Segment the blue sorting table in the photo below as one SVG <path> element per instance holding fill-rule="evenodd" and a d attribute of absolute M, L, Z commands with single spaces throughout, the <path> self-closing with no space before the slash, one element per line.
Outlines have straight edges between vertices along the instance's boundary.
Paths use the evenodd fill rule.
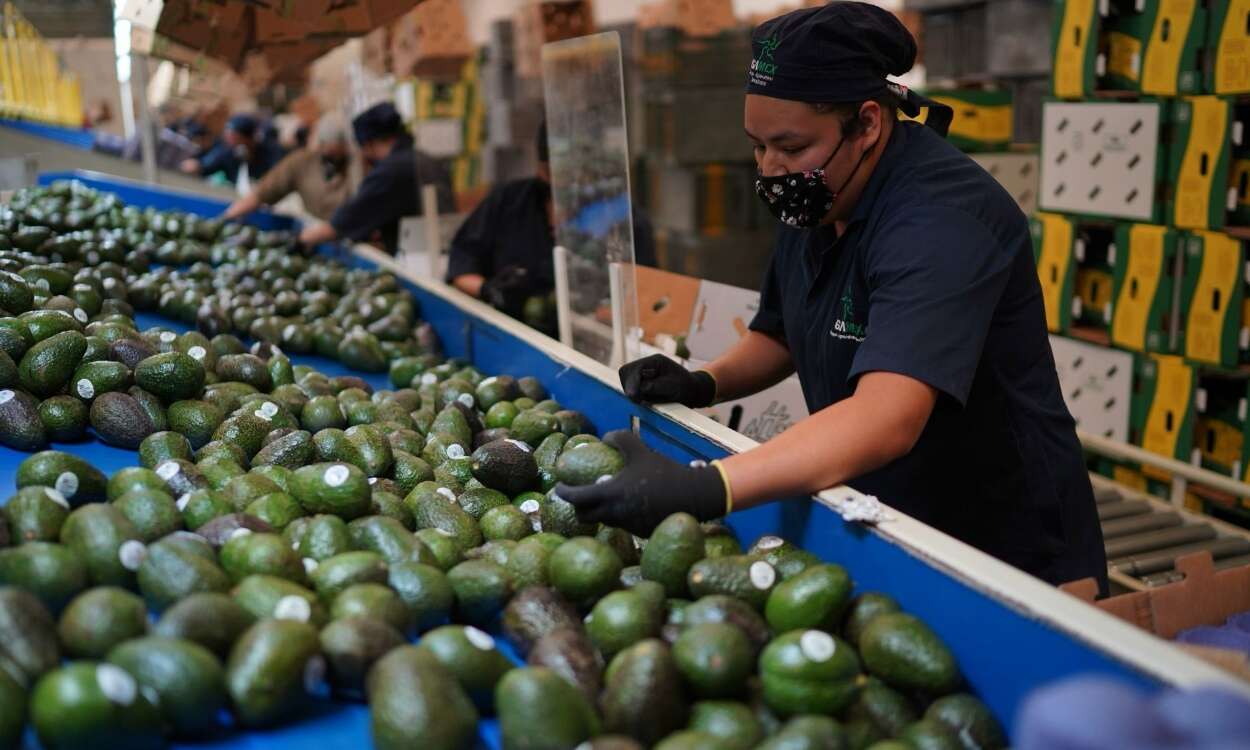
<path fill-rule="evenodd" d="M 728 521 L 746 545 L 765 533 L 779 535 L 849 569 L 858 590 L 885 590 L 936 630 L 955 652 L 969 685 L 1008 727 L 1026 694 L 1045 683 L 1080 673 L 1099 673 L 1150 690 L 1164 685 L 1218 682 L 1247 692 L 1250 688 L 1146 634 L 906 517 L 896 517 L 872 528 L 843 520 L 836 511 L 838 496 L 854 493 L 847 487 L 813 498 L 793 498 L 731 515 Z M 436 330 L 448 355 L 466 357 L 487 374 L 535 375 L 560 403 L 589 415 L 598 431 L 635 427 L 653 448 L 679 460 L 712 459 L 749 446 L 750 442 L 685 409 L 651 408 L 630 403 L 615 385 L 612 371 L 440 284 L 413 277 L 378 253 L 358 249 L 349 262 L 394 271 L 418 299 L 422 315 Z M 310 697 L 308 716 L 300 722 L 267 731 L 229 732 L 185 747 L 241 748 L 358 748 L 368 741 L 368 713 L 365 706 Z M 54 174 L 41 181 L 75 176 L 100 189 L 115 190 L 129 203 L 216 214 L 222 203 L 107 179 L 100 175 Z M 83 456 L 107 472 L 138 463 L 135 454 L 91 442 L 54 447 Z M 27 455 L 0 447 L 0 497 L 14 490 L 14 468 Z M 348 372 L 335 362 L 303 355 L 291 359 L 331 374 Z M 499 748 L 497 723 L 482 721 L 481 746 Z M 389 387 L 383 375 L 367 375 L 374 387 Z M 140 327 L 170 322 L 141 315 Z"/>

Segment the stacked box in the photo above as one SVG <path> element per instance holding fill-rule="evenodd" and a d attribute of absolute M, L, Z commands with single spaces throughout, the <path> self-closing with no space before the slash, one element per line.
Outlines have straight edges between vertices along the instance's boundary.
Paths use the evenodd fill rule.
<path fill-rule="evenodd" d="M 1061 334 L 1069 329 L 1072 321 L 1076 265 L 1074 261 L 1073 246 L 1075 239 L 1075 223 L 1068 217 L 1058 214 L 1038 212 L 1030 220 L 1035 260 L 1041 283 L 1048 331 Z"/>
<path fill-rule="evenodd" d="M 1185 271 L 1183 281 L 1183 355 L 1192 361 L 1219 366 L 1233 367 L 1240 361 L 1242 352 L 1250 342 L 1245 340 L 1243 324 L 1246 276 L 1245 252 L 1241 241 L 1222 233 L 1200 231 L 1189 234 L 1184 238 Z"/>
<path fill-rule="evenodd" d="M 1194 424 L 1195 420 L 1194 395 L 1196 384 L 1195 369 L 1178 356 L 1154 354 L 1138 356 L 1136 364 L 1135 395 L 1131 411 L 1130 441 L 1153 453 L 1188 462 L 1192 459 Z M 1168 482 L 1168 474 L 1149 467 L 1142 467 L 1143 473 L 1150 479 Z"/>
<path fill-rule="evenodd" d="M 1247 419 L 1247 408 L 1250 396 L 1250 378 L 1244 373 L 1203 369 L 1198 372 L 1198 385 L 1195 395 L 1197 414 L 1195 425 L 1195 442 L 1204 468 L 1238 479 L 1244 476 L 1244 470 L 1250 467 L 1247 454 L 1250 444 L 1246 439 L 1247 428 L 1250 424 Z"/>
<path fill-rule="evenodd" d="M 1177 344 L 1175 330 L 1177 323 L 1174 307 L 1176 287 L 1179 233 L 1167 226 L 1122 223 L 1117 225 L 1115 246 L 1113 255 L 1114 285 L 1110 335 L 1112 345 L 1133 351 L 1175 353 Z"/>
<path fill-rule="evenodd" d="M 1218 229 L 1224 226 L 1226 212 L 1229 208 L 1228 173 L 1233 143 L 1232 106 L 1228 99 L 1215 96 L 1197 96 L 1178 99 L 1171 109 L 1172 140 L 1168 172 L 1168 193 L 1166 203 L 1166 215 L 1169 223 L 1181 228 L 1194 229 Z"/>
<path fill-rule="evenodd" d="M 1166 96 L 1202 93 L 1203 79 L 1200 64 L 1207 40 L 1206 29 L 1207 15 L 1204 5 L 1196 0 L 1120 0 L 1116 6 L 1116 12 L 1103 21 L 1102 31 L 1107 52 L 1106 73 L 1103 82 L 1107 88 Z"/>
<path fill-rule="evenodd" d="M 1229 209 L 1226 219 L 1226 225 L 1244 227 L 1250 226 L 1250 100 L 1242 99 L 1234 102 L 1231 128 L 1232 142 L 1228 173 Z"/>
<path fill-rule="evenodd" d="M 1101 18 L 1099 0 L 1056 0 L 1055 11 L 1052 23 L 1052 47 L 1054 51 L 1054 67 L 1051 78 L 1051 90 L 1054 96 L 1063 99 L 1080 99 L 1094 93 L 1100 64 L 1099 45 Z"/>
<path fill-rule="evenodd" d="M 1206 69 L 1207 92 L 1219 95 L 1250 93 L 1250 0 L 1218 0 L 1210 4 L 1208 28 L 1208 49 Z"/>
<path fill-rule="evenodd" d="M 524 78 L 541 78 L 541 47 L 547 43 L 587 35 L 595 32 L 593 8 L 590 0 L 545 0 L 541 2 L 528 2 L 517 11 L 514 18 L 515 65 L 517 75 Z"/>
<path fill-rule="evenodd" d="M 1014 153 L 988 153 L 973 154 L 971 158 L 984 168 L 992 176 L 1010 193 L 1026 216 L 1031 216 L 1036 211 L 1039 167 L 1039 158 L 1037 153 L 1012 152 Z"/>
<path fill-rule="evenodd" d="M 683 165 L 691 165 L 714 162 L 742 162 L 751 157 L 749 141 L 740 131 L 726 128 L 708 128 L 699 124 L 709 122 L 742 122 L 744 98 L 740 87 L 708 88 L 676 88 L 666 93 L 646 95 L 645 103 L 645 142 L 649 153 Z"/>
<path fill-rule="evenodd" d="M 1009 90 L 956 90 L 943 89 L 926 91 L 926 95 L 937 102 L 951 107 L 954 113 L 947 138 L 952 144 L 966 152 L 1002 151 L 1006 149 L 1012 141 L 1014 124 L 1013 117 L 1012 94 Z"/>

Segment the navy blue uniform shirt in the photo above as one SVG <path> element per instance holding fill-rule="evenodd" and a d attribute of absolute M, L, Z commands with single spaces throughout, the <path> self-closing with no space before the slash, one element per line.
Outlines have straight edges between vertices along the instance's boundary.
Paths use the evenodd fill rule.
<path fill-rule="evenodd" d="M 286 152 L 279 143 L 276 132 L 271 128 L 266 128 L 261 138 L 251 150 L 247 164 L 249 179 L 254 182 L 259 180 L 285 156 Z M 200 175 L 207 177 L 221 171 L 230 182 L 236 182 L 242 163 L 234 153 L 232 148 L 222 140 L 218 140 L 200 159 Z"/>
<path fill-rule="evenodd" d="M 547 183 L 537 177 L 515 180 L 493 188 L 460 228 L 452 241 L 447 276 L 448 282 L 464 274 L 479 274 L 489 279 L 507 266 L 525 267 L 534 280 L 536 291 L 549 292 L 554 286 L 553 260 L 554 232 L 549 220 L 547 204 L 551 191 Z M 648 220 L 635 206 L 633 211 L 635 262 L 641 265 L 655 266 L 654 235 Z"/>
<path fill-rule="evenodd" d="M 330 221 L 338 236 L 356 242 L 367 241 L 378 231 L 385 250 L 392 255 L 397 253 L 399 224 L 402 217 L 422 215 L 419 185 L 432 184 L 437 188 L 439 213 L 454 212 L 454 199 L 447 170 L 436 159 L 414 149 L 412 138 L 402 137 L 387 156 L 370 169 L 354 195 L 336 210 Z"/>
<path fill-rule="evenodd" d="M 899 373 L 933 386 L 940 394 L 932 415 L 910 454 L 850 482 L 851 486 L 1015 566 L 1053 583 L 1093 576 L 1105 587 L 1106 563 L 1096 507 L 1073 420 L 1063 401 L 1048 338 L 1027 220 L 1007 192 L 983 169 L 928 128 L 916 123 L 898 123 L 842 237 L 831 226 L 808 230 L 783 228 L 763 285 L 760 310 L 750 326 L 787 344 L 812 414 L 853 394 L 858 376 L 875 371 Z"/>

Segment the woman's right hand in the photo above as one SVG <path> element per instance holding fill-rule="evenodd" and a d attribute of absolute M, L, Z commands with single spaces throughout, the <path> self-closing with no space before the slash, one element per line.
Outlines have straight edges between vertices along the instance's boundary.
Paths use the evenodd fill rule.
<path fill-rule="evenodd" d="M 679 403 L 691 407 L 709 407 L 716 399 L 716 382 L 710 374 L 702 370 L 691 372 L 665 355 L 655 354 L 623 365 L 619 370 L 623 391 L 633 401 L 647 403 Z"/>

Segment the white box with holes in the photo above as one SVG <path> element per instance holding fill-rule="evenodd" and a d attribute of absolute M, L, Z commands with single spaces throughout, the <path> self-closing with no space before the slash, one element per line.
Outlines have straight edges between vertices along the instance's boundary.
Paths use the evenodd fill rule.
<path fill-rule="evenodd" d="M 1127 352 L 1053 335 L 1050 339 L 1063 396 L 1079 430 L 1128 443 L 1133 371 L 1133 355 Z"/>
<path fill-rule="evenodd" d="M 1155 102 L 1046 102 L 1043 106 L 1043 124 L 1039 205 L 1043 210 L 1157 223 L 1160 207 L 1156 192 L 1160 167 L 1167 162 L 1160 152 L 1160 127 L 1163 119 L 1162 104 Z"/>

